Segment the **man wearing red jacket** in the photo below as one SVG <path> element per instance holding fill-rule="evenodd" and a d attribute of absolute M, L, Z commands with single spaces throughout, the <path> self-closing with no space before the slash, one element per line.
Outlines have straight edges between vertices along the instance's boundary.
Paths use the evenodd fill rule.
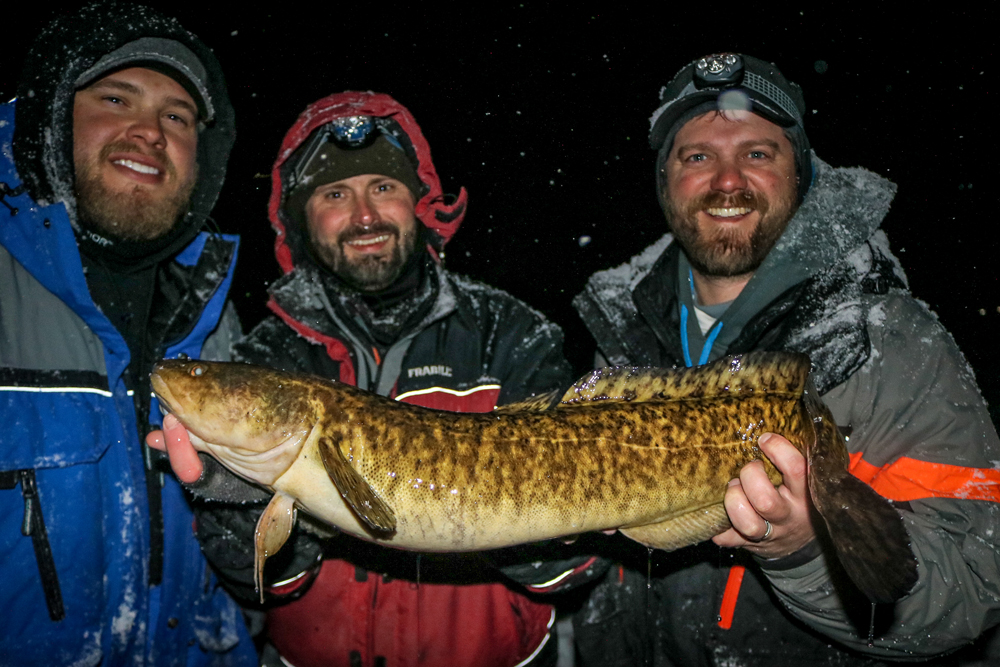
<path fill-rule="evenodd" d="M 237 360 L 332 378 L 409 403 L 452 411 L 487 412 L 499 405 L 568 386 L 570 379 L 559 328 L 509 294 L 446 271 L 441 265 L 442 250 L 463 219 L 467 200 L 464 188 L 454 202 L 446 204 L 425 138 L 409 111 L 386 94 L 348 92 L 329 96 L 310 106 L 286 135 L 273 170 L 270 221 L 277 234 L 276 255 L 285 275 L 271 286 L 270 315 L 233 349 Z M 500 667 L 555 664 L 555 644 L 550 633 L 554 612 L 550 605 L 536 602 L 501 581 L 501 575 L 480 554 L 417 554 L 373 545 L 343 534 L 324 540 L 298 528 L 287 546 L 269 561 L 266 662 L 281 657 L 286 664 L 382 667 L 413 665 Z M 239 506 L 206 502 L 197 520 L 204 551 L 234 594 L 249 606 L 258 598 L 253 589 L 253 528 L 264 505 Z M 209 461 L 206 472 L 174 421 L 167 418 L 167 439 L 174 468 L 199 496 L 243 501 L 251 497 L 234 478 Z"/>

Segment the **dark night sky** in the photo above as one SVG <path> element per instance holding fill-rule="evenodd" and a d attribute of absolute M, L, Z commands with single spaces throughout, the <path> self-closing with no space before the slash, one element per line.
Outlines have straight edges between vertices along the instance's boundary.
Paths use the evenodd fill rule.
<path fill-rule="evenodd" d="M 985 174 L 998 174 L 990 152 L 997 146 L 987 113 L 995 114 L 995 39 L 976 39 L 975 26 L 985 23 L 985 14 L 967 11 L 916 17 L 838 3 L 833 13 L 806 2 L 797 10 L 723 9 L 723 4 L 699 2 L 680 15 L 675 6 L 656 12 L 556 10 L 543 3 L 504 4 L 471 13 L 348 3 L 319 5 L 272 3 L 270 13 L 254 10 L 224 11 L 206 3 L 148 3 L 174 15 L 218 52 L 237 112 L 238 139 L 216 217 L 223 230 L 243 234 L 242 262 L 234 295 L 247 329 L 264 315 L 265 286 L 278 275 L 266 213 L 270 168 L 283 134 L 306 104 L 340 89 L 367 89 L 389 93 L 411 109 L 430 142 L 446 193 L 464 185 L 470 192 L 469 214 L 445 257 L 448 267 L 510 291 L 565 326 L 568 356 L 581 370 L 590 359 L 594 345 L 569 303 L 591 273 L 624 261 L 663 234 L 666 227 L 654 196 L 653 153 L 646 143 L 649 116 L 657 105 L 657 92 L 681 66 L 698 56 L 722 50 L 743 51 L 778 64 L 787 77 L 803 86 L 809 110 L 806 128 L 817 154 L 834 166 L 863 166 L 895 180 L 900 189 L 885 226 L 917 296 L 932 305 L 968 356 L 991 405 L 1000 403 L 996 362 L 989 346 L 997 343 L 1000 297 L 993 261 L 1000 247 L 995 203 L 987 207 Z M 29 42 L 57 10 L 39 4 L 19 7 L 22 19 L 15 33 L 9 24 L 0 43 L 0 99 L 12 98 L 21 60 Z"/>

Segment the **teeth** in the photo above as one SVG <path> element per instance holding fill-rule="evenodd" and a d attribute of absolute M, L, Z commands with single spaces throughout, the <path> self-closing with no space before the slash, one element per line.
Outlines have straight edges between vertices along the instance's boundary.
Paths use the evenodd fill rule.
<path fill-rule="evenodd" d="M 120 165 L 141 173 L 155 175 L 160 173 L 160 171 L 154 167 L 129 160 L 123 159 L 114 161 L 114 164 Z"/>
<path fill-rule="evenodd" d="M 390 234 L 386 234 L 370 239 L 359 239 L 348 242 L 348 245 L 359 246 L 363 246 L 372 245 L 384 242 L 390 238 Z"/>
<path fill-rule="evenodd" d="M 733 207 L 729 208 L 709 208 L 705 211 L 710 215 L 717 217 L 733 217 L 741 215 L 745 215 L 753 211 L 753 209 L 742 207 Z"/>

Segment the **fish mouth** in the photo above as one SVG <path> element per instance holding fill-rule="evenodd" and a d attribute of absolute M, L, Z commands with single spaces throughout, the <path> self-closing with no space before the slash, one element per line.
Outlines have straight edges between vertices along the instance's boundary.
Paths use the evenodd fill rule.
<path fill-rule="evenodd" d="M 159 394 L 154 391 L 154 396 L 157 398 L 160 411 L 163 416 L 173 413 L 173 410 L 166 399 Z"/>
<path fill-rule="evenodd" d="M 169 400 L 165 394 L 168 390 L 166 384 L 155 370 L 150 375 L 150 380 L 152 391 L 158 402 L 160 410 L 163 415 L 174 412 Z"/>

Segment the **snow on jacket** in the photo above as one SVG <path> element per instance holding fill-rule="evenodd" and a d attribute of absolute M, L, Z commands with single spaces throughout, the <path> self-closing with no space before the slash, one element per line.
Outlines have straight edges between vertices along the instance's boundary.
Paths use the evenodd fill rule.
<path fill-rule="evenodd" d="M 408 111 L 388 96 L 369 93 L 341 93 L 312 104 L 287 135 L 274 168 L 270 221 L 278 233 L 275 253 L 286 274 L 271 287 L 270 315 L 233 349 L 235 359 L 337 379 L 409 403 L 451 411 L 486 412 L 498 405 L 567 386 L 571 380 L 562 352 L 562 332 L 540 314 L 504 292 L 450 273 L 434 261 L 465 215 L 465 190 L 452 205 L 445 204 L 426 142 Z M 555 648 L 550 632 L 555 610 L 504 583 L 498 571 L 480 554 L 418 554 L 382 547 L 341 534 L 324 543 L 324 560 L 312 567 L 320 549 L 309 535 L 298 532 L 273 560 L 292 559 L 286 574 L 299 574 L 303 558 L 310 567 L 304 574 L 269 590 L 287 601 L 268 610 L 268 637 L 286 660 L 298 667 L 314 665 L 412 665 L 510 667 L 551 655 Z M 428 249 L 421 249 L 423 283 L 411 299 L 428 298 L 423 317 L 405 326 L 389 346 L 377 344 L 357 306 L 358 293 L 333 286 L 338 280 L 309 258 L 303 232 L 282 214 L 287 158 L 314 129 L 340 116 L 357 114 L 392 118 L 398 124 L 396 137 L 415 161 L 426 192 L 416 204 L 416 215 L 429 232 Z M 208 504 L 198 517 L 205 550 L 237 595 L 251 596 L 252 548 L 240 554 L 229 535 L 243 531 L 249 545 L 253 522 L 262 509 L 232 512 Z"/>
<path fill-rule="evenodd" d="M 238 608 L 214 580 L 192 531 L 193 515 L 176 480 L 166 475 L 159 490 L 163 531 L 161 584 L 150 586 L 151 563 L 161 556 L 151 548 L 152 523 L 145 456 L 134 400 L 124 381 L 131 354 L 125 340 L 93 302 L 83 270 L 74 221 L 72 142 L 73 81 L 102 55 L 141 36 L 163 36 L 183 42 L 205 62 L 217 112 L 216 123 L 199 134 L 199 178 L 192 209 L 171 259 L 161 264 L 182 292 L 160 302 L 154 316 L 180 324 L 160 330 L 165 355 L 226 352 L 237 320 L 225 303 L 237 252 L 237 239 L 199 233 L 200 214 L 209 212 L 219 192 L 233 138 L 233 117 L 217 63 L 208 49 L 173 21 L 139 6 L 103 3 L 60 18 L 39 37 L 26 61 L 17 103 L 0 106 L 0 330 L 0 541 L 0 607 L 5 611 L 0 636 L 0 665 L 253 665 L 257 661 Z"/>
<path fill-rule="evenodd" d="M 899 603 L 876 610 L 874 643 L 868 644 L 870 604 L 851 595 L 831 567 L 832 553 L 816 544 L 785 558 L 761 563 L 742 550 L 724 551 L 709 543 L 654 557 L 651 591 L 647 593 L 648 554 L 625 544 L 621 562 L 606 573 L 574 620 L 584 665 L 862 664 L 865 658 L 897 660 L 939 656 L 970 643 L 1000 621 L 1000 556 L 995 541 L 1000 524 L 1000 445 L 970 368 L 936 317 L 907 291 L 905 276 L 879 228 L 895 189 L 891 183 L 863 169 L 834 169 L 814 157 L 817 178 L 788 229 L 743 292 L 722 316 L 722 329 L 708 358 L 758 349 L 799 351 L 811 355 L 815 381 L 841 427 L 849 430 L 850 471 L 895 503 L 904 519 L 919 566 L 919 582 Z M 594 275 L 574 302 L 610 364 L 685 365 L 680 307 L 692 308 L 687 260 L 668 235 L 626 264 Z M 695 324 L 685 332 L 694 358 L 706 339 Z M 597 577 L 608 560 L 579 569 Z M 944 660 L 955 665 L 962 658 L 952 655 Z"/>

